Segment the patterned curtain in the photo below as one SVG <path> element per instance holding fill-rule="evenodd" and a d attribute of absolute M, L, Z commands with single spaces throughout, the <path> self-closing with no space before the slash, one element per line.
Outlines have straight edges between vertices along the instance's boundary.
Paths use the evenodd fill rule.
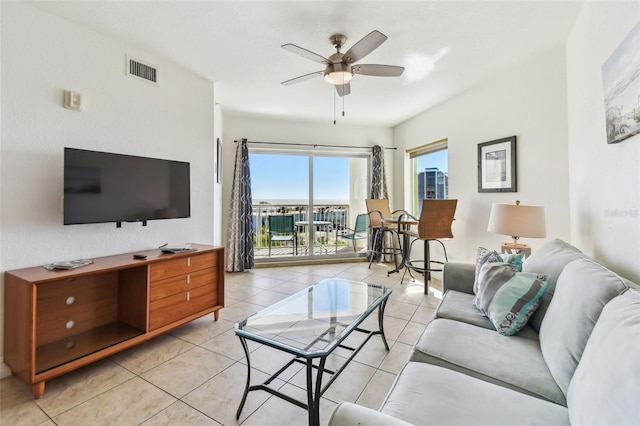
<path fill-rule="evenodd" d="M 226 268 L 228 272 L 240 272 L 254 268 L 253 229 L 253 218 L 250 173 L 247 140 L 243 139 L 237 146 L 235 164 L 234 177 L 231 197 L 228 236 Z"/>
<path fill-rule="evenodd" d="M 387 183 L 384 162 L 384 148 L 376 144 L 373 148 L 372 169 L 372 184 L 370 194 L 370 199 L 388 199 Z M 375 255 L 374 261 L 379 262 L 381 259 L 379 254 L 383 243 L 381 238 L 376 238 L 377 234 L 382 231 L 378 229 L 374 228 L 370 230 L 369 241 L 371 245 L 375 241 L 377 242 L 375 250 L 378 254 Z M 368 256 L 374 256 L 371 252 Z"/>
<path fill-rule="evenodd" d="M 373 148 L 372 171 L 372 185 L 370 194 L 370 198 L 375 199 L 388 199 L 388 195 L 386 175 L 384 163 L 384 148 L 376 144 Z"/>

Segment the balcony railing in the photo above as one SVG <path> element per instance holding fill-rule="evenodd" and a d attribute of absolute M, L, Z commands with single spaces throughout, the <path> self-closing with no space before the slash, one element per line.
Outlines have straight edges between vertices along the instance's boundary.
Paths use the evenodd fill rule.
<path fill-rule="evenodd" d="M 309 232 L 313 231 L 313 253 L 325 255 L 337 253 L 348 248 L 353 253 L 351 246 L 344 240 L 338 237 L 344 231 L 350 222 L 349 204 L 314 204 L 310 213 L 308 204 L 285 204 L 261 203 L 253 205 L 254 253 L 257 259 L 268 257 L 269 243 L 268 234 L 269 216 L 276 215 L 293 215 L 298 232 L 298 257 L 310 254 L 309 239 Z M 274 241 L 271 248 L 273 256 L 293 255 L 291 243 Z M 311 231 L 308 225 L 311 220 L 314 225 Z"/>

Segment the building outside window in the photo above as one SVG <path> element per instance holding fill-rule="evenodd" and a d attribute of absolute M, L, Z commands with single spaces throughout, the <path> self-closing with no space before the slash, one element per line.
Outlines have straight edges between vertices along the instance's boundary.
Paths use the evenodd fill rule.
<path fill-rule="evenodd" d="M 415 148 L 407 150 L 411 163 L 413 182 L 413 213 L 419 217 L 423 199 L 448 199 L 448 143 L 446 139 Z"/>
<path fill-rule="evenodd" d="M 437 167 L 429 167 L 424 169 L 424 171 L 419 172 L 417 177 L 418 181 L 418 200 L 429 199 L 448 199 L 448 176 L 447 172 L 441 170 Z M 427 157 L 425 162 L 429 162 Z"/>

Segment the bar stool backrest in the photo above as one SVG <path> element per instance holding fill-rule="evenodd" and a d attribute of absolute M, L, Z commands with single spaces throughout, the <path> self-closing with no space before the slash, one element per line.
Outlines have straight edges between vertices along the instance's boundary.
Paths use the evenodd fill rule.
<path fill-rule="evenodd" d="M 457 205 L 457 199 L 449 199 L 445 200 L 435 199 L 424 199 L 418 225 L 418 234 L 420 239 L 425 240 L 445 238 L 453 238 L 453 234 L 451 229 Z"/>
<path fill-rule="evenodd" d="M 382 226 L 381 221 L 382 217 L 388 218 L 392 216 L 390 208 L 390 204 L 388 199 L 366 199 L 365 201 L 367 209 L 369 216 L 369 228 L 381 228 Z"/>

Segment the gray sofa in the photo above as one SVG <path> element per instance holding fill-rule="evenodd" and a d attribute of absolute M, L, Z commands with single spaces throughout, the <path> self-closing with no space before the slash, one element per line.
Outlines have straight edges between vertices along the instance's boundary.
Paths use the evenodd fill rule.
<path fill-rule="evenodd" d="M 344 402 L 338 405 L 329 422 L 330 426 L 361 425 L 590 425 L 640 425 L 640 287 L 616 274 L 567 243 L 556 239 L 537 250 L 524 262 L 523 271 L 549 275 L 550 284 L 537 310 L 522 330 L 512 336 L 499 335 L 491 322 L 472 305 L 475 268 L 473 264 L 447 263 L 443 273 L 444 296 L 432 319 L 415 345 L 407 363 L 402 369 L 379 411 Z"/>

